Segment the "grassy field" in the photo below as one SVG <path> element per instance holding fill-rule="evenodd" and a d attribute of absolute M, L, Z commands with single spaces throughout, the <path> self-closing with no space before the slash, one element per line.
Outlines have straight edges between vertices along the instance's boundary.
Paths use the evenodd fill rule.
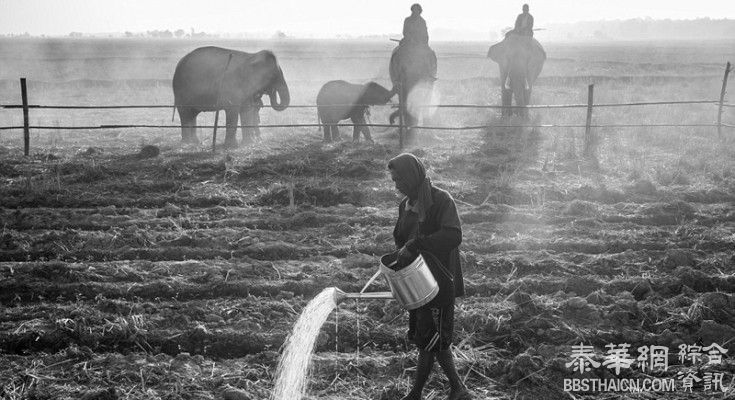
<path fill-rule="evenodd" d="M 377 144 L 321 143 L 317 128 L 266 129 L 260 142 L 231 151 L 210 152 L 211 132 L 200 131 L 201 146 L 181 145 L 178 129 L 32 131 L 30 157 L 23 157 L 20 131 L 0 131 L 0 386 L 0 397 L 11 399 L 159 399 L 268 398 L 280 348 L 304 305 L 326 286 L 357 292 L 375 271 L 379 256 L 393 249 L 392 232 L 399 200 L 385 168 L 388 159 L 399 153 L 395 129 L 373 134 Z M 677 373 L 724 373 L 724 386 L 734 391 L 735 363 L 727 355 L 720 366 L 678 361 L 679 344 L 719 344 L 733 353 L 735 332 L 735 130 L 727 130 L 724 142 L 709 128 L 601 128 L 597 168 L 581 156 L 583 129 L 559 128 L 424 132 L 412 152 L 425 160 L 433 181 L 456 197 L 463 224 L 462 258 L 468 296 L 456 306 L 456 352 L 460 374 L 479 399 L 660 398 L 725 398 L 697 382 L 692 393 L 683 392 Z M 172 104 L 170 79 L 178 58 L 206 42 L 117 40 L 53 41 L 3 39 L 0 43 L 0 104 L 19 104 L 18 77 L 28 77 L 30 103 L 72 105 Z M 587 84 L 595 83 L 595 102 L 711 100 L 718 98 L 725 60 L 735 60 L 732 43 L 547 44 L 548 60 L 532 96 L 535 104 L 586 103 Z M 332 399 L 397 399 L 408 390 L 415 360 L 414 348 L 405 341 L 406 314 L 394 301 L 344 302 L 321 330 L 308 396 Z M 292 104 L 313 104 L 320 85 L 331 79 L 388 84 L 387 63 L 393 43 L 333 41 L 221 42 L 215 44 L 250 51 L 268 47 L 275 51 L 291 89 Z M 622 370 L 622 378 L 676 378 L 676 393 L 564 393 L 562 380 L 581 376 L 568 368 L 572 344 L 594 345 L 600 362 L 608 343 L 669 347 L 669 371 Z M 498 104 L 497 69 L 484 56 L 489 43 L 437 43 L 440 101 L 445 104 Z M 170 109 L 73 111 L 31 110 L 31 122 L 39 125 L 172 124 Z M 594 123 L 714 123 L 715 105 L 596 109 Z M 439 109 L 430 122 L 450 126 L 501 122 L 495 110 Z M 532 111 L 532 121 L 545 124 L 584 124 L 585 109 Z M 315 109 L 291 108 L 283 112 L 261 111 L 262 123 L 316 123 Z M 435 374 L 424 397 L 443 398 L 446 383 Z M 0 126 L 22 123 L 19 110 L 0 110 Z M 159 157 L 141 157 L 139 149 L 148 143 L 160 147 Z M 601 366 L 583 377 L 613 378 L 616 374 Z M 372 122 L 384 122 L 391 108 L 374 108 Z M 727 109 L 723 119 L 735 123 L 735 110 Z M 199 123 L 211 123 L 214 115 L 205 115 Z M 382 281 L 372 289 L 387 290 Z"/>

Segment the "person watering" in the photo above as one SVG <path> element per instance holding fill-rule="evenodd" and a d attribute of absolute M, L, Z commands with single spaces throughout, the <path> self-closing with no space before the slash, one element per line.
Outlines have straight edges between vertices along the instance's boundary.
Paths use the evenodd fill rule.
<path fill-rule="evenodd" d="M 397 190 L 406 197 L 399 204 L 398 217 L 393 234 L 398 253 L 398 263 L 405 265 L 411 262 L 421 253 L 439 286 L 439 292 L 433 300 L 425 305 L 409 312 L 408 337 L 418 348 L 418 361 L 412 389 L 402 400 L 419 400 L 424 386 L 430 375 L 435 359 L 449 380 L 450 388 L 449 400 L 468 400 L 473 398 L 458 376 L 450 346 L 453 338 L 455 298 L 465 295 L 458 247 L 462 240 L 461 224 L 454 200 L 448 192 L 432 185 L 422 162 L 412 154 L 404 153 L 390 160 L 387 165 Z"/>

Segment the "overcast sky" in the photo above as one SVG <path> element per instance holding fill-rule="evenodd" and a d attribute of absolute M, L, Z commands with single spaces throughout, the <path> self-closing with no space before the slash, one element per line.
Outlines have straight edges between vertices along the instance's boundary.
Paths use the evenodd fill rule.
<path fill-rule="evenodd" d="M 70 32 L 97 33 L 175 29 L 203 31 L 211 33 L 273 32 L 280 30 L 290 35 L 304 35 L 326 37 L 340 35 L 388 34 L 401 32 L 403 18 L 410 14 L 409 7 L 415 1 L 385 0 L 210 0 L 202 1 L 170 0 L 0 0 L 0 34 L 28 32 L 33 35 L 64 35 Z M 421 2 L 429 30 L 440 28 L 488 32 L 512 25 L 524 2 L 528 3 L 535 18 L 535 26 L 541 28 L 546 24 L 568 22 L 640 18 L 650 17 L 656 19 L 690 19 L 703 17 L 735 19 L 735 0 L 541 0 L 430 0 Z"/>

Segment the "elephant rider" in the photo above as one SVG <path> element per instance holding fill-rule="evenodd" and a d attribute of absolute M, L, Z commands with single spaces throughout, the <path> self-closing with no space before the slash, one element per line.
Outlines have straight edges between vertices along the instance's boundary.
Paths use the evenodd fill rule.
<path fill-rule="evenodd" d="M 435 53 L 431 50 L 428 44 L 428 32 L 426 22 L 421 15 L 423 10 L 420 4 L 415 3 L 410 7 L 411 15 L 404 20 L 403 29 L 403 37 L 399 43 L 399 46 L 394 50 L 393 55 L 402 47 L 408 47 L 427 50 L 431 71 L 436 71 L 437 62 Z M 432 79 L 437 79 L 433 75 Z"/>
<path fill-rule="evenodd" d="M 422 8 L 420 4 L 416 3 L 411 6 L 410 10 L 412 13 L 409 17 L 405 18 L 403 26 L 403 38 L 400 43 L 410 45 L 423 45 L 428 46 L 428 34 L 426 22 L 420 14 L 422 13 Z"/>
<path fill-rule="evenodd" d="M 533 16 L 529 12 L 529 7 L 527 3 L 522 6 L 522 13 L 518 15 L 516 20 L 514 29 L 510 32 L 520 35 L 525 36 L 533 36 L 533 28 L 534 20 Z"/>
<path fill-rule="evenodd" d="M 393 233 L 400 265 L 407 265 L 421 254 L 438 283 L 439 291 L 435 298 L 427 304 L 409 312 L 408 338 L 418 347 L 418 359 L 412 389 L 402 400 L 420 400 L 423 388 L 429 379 L 435 359 L 448 379 L 450 389 L 449 400 L 471 400 L 472 396 L 457 373 L 451 348 L 453 338 L 455 298 L 465 295 L 458 247 L 462 240 L 461 223 L 454 200 L 448 192 L 433 185 L 427 176 L 423 163 L 415 155 L 403 153 L 388 161 L 388 168 L 396 188 L 404 197 L 398 208 L 398 218 Z"/>

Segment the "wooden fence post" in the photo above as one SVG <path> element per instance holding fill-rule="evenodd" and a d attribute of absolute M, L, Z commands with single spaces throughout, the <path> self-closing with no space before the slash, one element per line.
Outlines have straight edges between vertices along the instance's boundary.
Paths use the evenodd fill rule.
<path fill-rule="evenodd" d="M 23 112 L 24 126 L 24 155 L 29 156 L 30 139 L 29 116 L 29 112 L 27 92 L 26 82 L 26 78 L 20 78 L 21 93 L 22 99 Z"/>
<path fill-rule="evenodd" d="M 720 94 L 718 109 L 717 124 L 718 136 L 722 141 L 722 116 L 724 99 L 726 92 L 727 85 L 729 72 L 731 71 L 731 66 L 730 62 L 727 62 Z"/>
<path fill-rule="evenodd" d="M 584 155 L 588 157 L 594 155 L 596 144 L 596 138 L 592 131 L 591 126 L 593 106 L 594 84 L 590 84 L 588 87 L 588 96 L 587 109 L 585 131 L 584 151 Z"/>

